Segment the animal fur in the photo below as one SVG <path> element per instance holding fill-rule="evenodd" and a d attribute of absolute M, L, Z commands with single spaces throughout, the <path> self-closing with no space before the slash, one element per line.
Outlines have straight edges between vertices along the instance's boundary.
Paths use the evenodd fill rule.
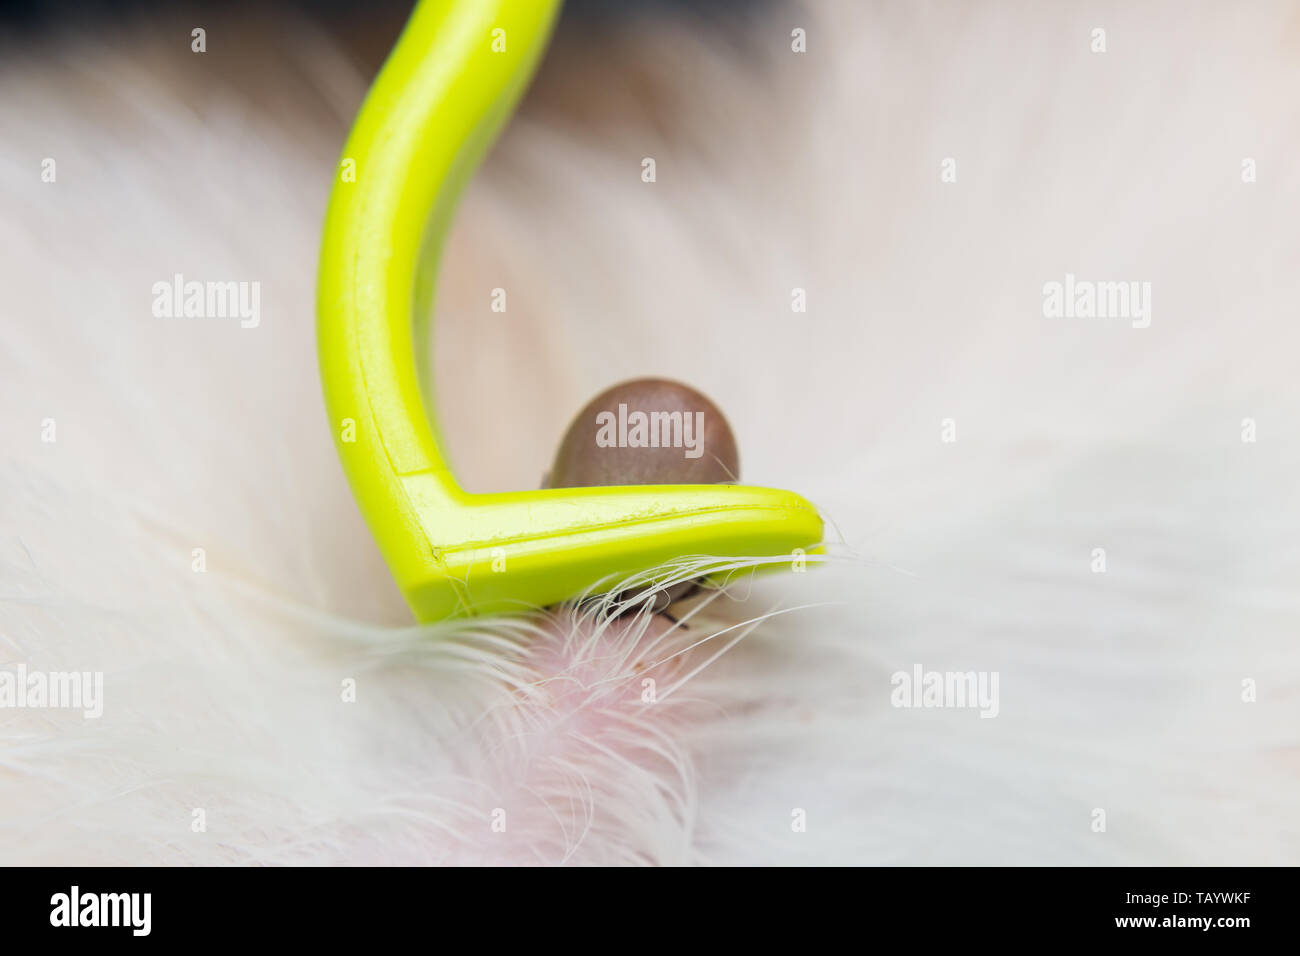
<path fill-rule="evenodd" d="M 1299 856 L 1300 390 L 1296 388 L 1300 121 L 1294 109 L 1300 24 L 1295 3 L 822 3 L 707 18 L 676 11 L 564 25 L 528 99 L 464 198 L 440 276 L 433 368 L 450 456 L 472 490 L 535 487 L 571 414 L 605 385 L 642 374 L 670 375 L 704 390 L 726 411 L 739 437 L 746 481 L 800 490 L 826 510 L 835 554 L 809 573 L 737 579 L 685 609 L 685 624 L 583 604 L 520 619 L 415 628 L 355 511 L 323 419 L 312 333 L 318 227 L 341 144 L 374 67 L 356 36 L 290 13 L 207 15 L 208 54 L 191 54 L 185 14 L 66 32 L 0 54 L 0 665 L 105 672 L 104 713 L 0 709 L 0 863 L 472 863 L 1295 864 Z M 162 321 L 150 314 L 151 284 L 176 274 L 261 282 L 262 323 Z M 1151 282 L 1151 324 L 1043 317 L 1042 287 L 1067 275 Z M 891 675 L 915 667 L 1000 674 L 1000 713 L 891 707 Z M 509 290 L 506 314 L 488 308 L 496 287 Z M 644 156 L 657 159 L 657 182 L 640 181 Z M 793 28 L 807 30 L 807 53 L 790 51 Z M 44 157 L 57 159 L 57 182 L 40 181 Z M 791 312 L 793 288 L 806 289 L 807 312 Z"/>

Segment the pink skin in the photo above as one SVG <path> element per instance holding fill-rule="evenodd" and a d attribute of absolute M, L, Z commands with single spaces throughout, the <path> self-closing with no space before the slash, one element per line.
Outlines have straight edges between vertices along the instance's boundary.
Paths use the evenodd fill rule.
<path fill-rule="evenodd" d="M 683 730 L 702 718 L 706 706 L 673 690 L 714 653 L 718 642 L 704 641 L 709 632 L 681 626 L 661 615 L 642 613 L 599 621 L 559 613 L 544 620 L 505 675 L 510 699 L 490 709 L 474 725 L 474 739 L 462 752 L 472 765 L 464 767 L 465 776 L 474 781 L 472 802 L 482 808 L 488 823 L 482 831 L 456 843 L 448 862 L 485 863 L 550 863 L 582 860 L 586 834 L 606 827 L 613 832 L 668 824 L 690 814 L 693 783 L 689 759 L 678 742 Z M 645 859 L 629 846 L 625 857 L 598 862 L 672 862 Z M 616 841 L 591 841 L 603 846 Z"/>

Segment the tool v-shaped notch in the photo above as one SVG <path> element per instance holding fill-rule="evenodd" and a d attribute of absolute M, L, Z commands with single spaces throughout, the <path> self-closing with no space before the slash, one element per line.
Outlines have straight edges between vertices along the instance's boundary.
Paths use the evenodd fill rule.
<path fill-rule="evenodd" d="M 318 289 L 318 345 L 324 393 L 341 460 L 360 508 L 416 618 L 429 622 L 457 614 L 510 610 L 555 603 L 598 585 L 686 556 L 774 556 L 813 546 L 821 540 L 822 522 L 813 506 L 793 492 L 746 486 L 636 486 L 560 489 L 477 495 L 460 489 L 439 448 L 431 387 L 426 401 L 421 385 L 437 257 L 459 192 L 518 100 L 543 50 L 558 8 L 558 0 L 421 0 L 367 98 L 345 147 L 326 217 Z"/>

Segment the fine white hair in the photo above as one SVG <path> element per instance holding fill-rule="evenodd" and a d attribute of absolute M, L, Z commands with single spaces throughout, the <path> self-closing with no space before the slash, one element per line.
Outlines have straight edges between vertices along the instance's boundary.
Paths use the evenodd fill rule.
<path fill-rule="evenodd" d="M 190 52 L 190 23 L 173 18 L 57 37 L 0 56 L 0 666 L 104 674 L 104 716 L 54 709 L 0 709 L 0 863 L 719 863 L 1271 864 L 1296 862 L 1300 709 L 1297 325 L 1294 225 L 1300 218 L 1294 4 L 1050 5 L 991 0 L 964 7 L 901 3 L 767 5 L 727 22 L 664 14 L 561 30 L 532 92 L 466 195 L 449 242 L 439 288 L 432 367 L 449 455 L 471 490 L 535 487 L 571 414 L 605 385 L 644 374 L 671 375 L 711 395 L 736 428 L 746 481 L 799 490 L 830 518 L 831 555 L 800 573 L 734 576 L 679 607 L 680 625 L 641 609 L 580 602 L 527 617 L 415 627 L 356 511 L 336 458 L 317 385 L 313 322 L 318 226 L 342 142 L 369 77 L 344 44 L 308 20 L 239 12 L 207 24 L 207 54 Z M 174 275 L 261 283 L 261 324 L 155 318 L 149 289 Z M 1066 277 L 1151 283 L 1150 325 L 1044 315 L 1042 288 Z M 999 675 L 996 719 L 969 708 L 900 706 L 895 679 L 916 669 Z M 495 288 L 509 290 L 507 313 L 488 308 Z"/>

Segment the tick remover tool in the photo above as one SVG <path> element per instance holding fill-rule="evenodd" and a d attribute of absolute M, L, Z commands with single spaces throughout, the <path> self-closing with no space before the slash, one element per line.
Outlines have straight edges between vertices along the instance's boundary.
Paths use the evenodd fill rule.
<path fill-rule="evenodd" d="M 565 488 L 473 495 L 458 486 L 440 447 L 432 383 L 423 389 L 437 262 L 458 196 L 524 91 L 546 44 L 558 10 L 558 0 L 421 0 L 371 89 L 348 138 L 333 189 L 324 230 L 318 285 L 318 349 L 325 399 L 337 449 L 357 502 L 399 586 L 420 622 L 550 605 L 686 556 L 773 557 L 815 547 L 824 528 L 815 507 L 793 492 L 740 485 L 662 485 Z"/>

